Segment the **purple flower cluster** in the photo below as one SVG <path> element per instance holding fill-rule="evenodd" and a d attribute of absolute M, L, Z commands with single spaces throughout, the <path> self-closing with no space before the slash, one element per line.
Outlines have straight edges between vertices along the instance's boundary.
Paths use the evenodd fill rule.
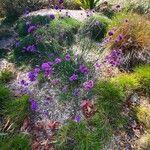
<path fill-rule="evenodd" d="M 113 49 L 111 53 L 109 54 L 111 55 L 106 56 L 105 60 L 107 60 L 105 61 L 113 66 L 119 66 L 120 65 L 122 61 L 121 62 L 122 55 L 122 51 L 119 49 Z"/>
<path fill-rule="evenodd" d="M 58 64 L 62 62 L 63 61 L 59 58 L 56 58 L 55 60 L 55 64 Z"/>
<path fill-rule="evenodd" d="M 36 111 L 37 110 L 38 104 L 36 100 L 34 99 L 30 99 L 31 105 L 31 107 L 32 111 Z"/>
<path fill-rule="evenodd" d="M 78 79 L 78 75 L 74 74 L 71 76 L 70 76 L 69 80 L 72 81 L 74 81 Z"/>
<path fill-rule="evenodd" d="M 75 115 L 74 121 L 78 123 L 81 121 L 81 118 L 78 114 L 76 117 Z"/>
<path fill-rule="evenodd" d="M 65 56 L 65 60 L 68 61 L 70 61 L 71 57 L 70 54 L 66 54 Z"/>
<path fill-rule="evenodd" d="M 55 19 L 55 15 L 53 14 L 49 14 L 49 18 L 51 19 Z"/>
<path fill-rule="evenodd" d="M 79 68 L 81 73 L 86 74 L 90 73 L 89 72 L 89 69 L 83 64 L 81 64 Z"/>
<path fill-rule="evenodd" d="M 44 70 L 45 74 L 45 76 L 50 76 L 48 75 L 52 74 L 53 70 L 52 66 L 53 68 L 53 63 L 51 62 L 46 62 L 48 63 L 43 63 L 41 66 L 42 70 Z"/>
<path fill-rule="evenodd" d="M 93 88 L 94 86 L 94 82 L 92 80 L 88 80 L 90 81 L 87 81 L 83 83 L 83 87 L 87 90 L 89 90 Z"/>
<path fill-rule="evenodd" d="M 121 33 L 116 39 L 115 42 L 118 43 L 122 41 L 124 37 Z"/>
<path fill-rule="evenodd" d="M 35 68 L 34 70 L 29 72 L 28 75 L 29 80 L 31 81 L 35 81 L 40 71 L 40 69 L 39 68 Z"/>
<path fill-rule="evenodd" d="M 23 47 L 23 52 L 31 52 L 32 53 L 37 51 L 37 49 L 35 45 L 33 44 L 31 45 L 29 45 L 25 47 Z"/>
<path fill-rule="evenodd" d="M 34 25 L 32 25 L 28 27 L 28 33 L 32 33 L 36 30 L 36 26 Z"/>

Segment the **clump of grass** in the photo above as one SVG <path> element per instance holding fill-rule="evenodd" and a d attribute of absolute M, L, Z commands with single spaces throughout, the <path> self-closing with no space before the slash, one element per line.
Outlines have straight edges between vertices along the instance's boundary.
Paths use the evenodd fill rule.
<path fill-rule="evenodd" d="M 99 82 L 98 82 L 96 87 L 95 89 L 95 93 L 97 96 L 96 100 L 98 108 L 99 109 L 104 111 L 106 115 L 109 119 L 110 122 L 112 126 L 118 126 L 122 127 L 124 124 L 126 120 L 125 119 L 122 115 L 121 113 L 122 107 L 124 103 L 124 94 L 122 88 L 119 87 L 109 81 L 101 81 Z"/>
<path fill-rule="evenodd" d="M 77 33 L 78 29 L 79 28 L 81 23 L 75 19 L 66 17 L 62 19 L 55 19 L 52 21 L 51 21 L 48 29 L 47 32 L 51 34 L 51 36 L 61 44 L 70 45 L 74 42 L 75 38 L 75 36 L 73 36 Z"/>
<path fill-rule="evenodd" d="M 14 123 L 14 127 L 21 127 L 22 124 L 25 118 L 29 115 L 30 111 L 29 98 L 29 96 L 25 95 L 21 97 L 10 101 L 7 101 L 7 102 L 4 109 L 4 114 Z"/>
<path fill-rule="evenodd" d="M 137 14 L 121 12 L 121 13 L 116 14 L 116 16 L 112 19 L 112 23 L 110 24 L 108 29 L 111 30 L 112 30 L 113 34 L 111 37 L 111 38 L 107 45 L 109 49 L 121 49 L 123 53 L 122 64 L 123 67 L 127 69 L 130 69 L 134 67 L 139 64 L 148 63 L 150 62 L 149 52 L 150 34 L 150 21 L 148 20 L 143 16 L 137 15 Z"/>
<path fill-rule="evenodd" d="M 145 93 L 148 93 L 146 94 L 150 95 L 150 65 L 145 65 L 137 67 L 134 69 L 136 77 L 138 78 L 141 89 L 143 89 Z"/>
<path fill-rule="evenodd" d="M 2 150 L 11 150 L 9 149 L 14 150 L 31 150 L 31 139 L 28 135 L 20 134 L 22 133 L 17 133 L 13 135 L 6 135 L 3 137 L 0 136 L 0 145 Z"/>
<path fill-rule="evenodd" d="M 112 131 L 110 126 L 106 120 L 106 119 L 104 116 L 104 114 L 96 113 L 92 118 L 87 121 L 86 120 L 82 120 L 82 121 L 78 123 L 70 120 L 67 124 L 61 128 L 58 134 L 58 139 L 56 149 L 67 150 L 65 149 L 73 150 L 71 149 L 77 150 L 81 149 L 92 150 L 98 150 L 104 146 L 110 139 Z"/>
<path fill-rule="evenodd" d="M 90 17 L 83 25 L 82 25 L 80 30 L 79 33 L 81 32 L 82 37 L 83 36 L 87 36 L 94 40 L 99 41 L 103 39 L 104 38 L 107 31 L 108 24 L 111 22 L 110 19 L 109 19 L 105 16 L 101 15 L 97 15 L 95 16 Z"/>
<path fill-rule="evenodd" d="M 128 74 L 127 73 L 123 73 L 111 79 L 111 82 L 117 85 L 119 85 L 124 91 L 128 90 L 126 91 L 131 91 L 137 89 L 139 87 L 140 87 L 139 81 L 136 76 L 136 75 L 132 73 Z"/>
<path fill-rule="evenodd" d="M 146 128 L 150 129 L 150 111 L 149 106 L 141 105 L 139 107 L 138 105 L 135 109 L 135 113 L 138 120 L 143 123 Z"/>
<path fill-rule="evenodd" d="M 2 110 L 4 108 L 5 104 L 11 100 L 11 93 L 8 88 L 7 88 L 1 84 L 0 85 L 0 110 Z"/>
<path fill-rule="evenodd" d="M 13 78 L 14 76 L 13 72 L 12 72 L 8 70 L 3 70 L 5 71 L 1 71 L 0 74 L 0 83 L 6 83 L 10 82 Z"/>

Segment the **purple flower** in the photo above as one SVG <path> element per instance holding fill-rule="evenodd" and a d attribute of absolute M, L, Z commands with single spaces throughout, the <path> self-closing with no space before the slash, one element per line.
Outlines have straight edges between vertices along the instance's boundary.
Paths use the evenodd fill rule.
<path fill-rule="evenodd" d="M 29 84 L 24 80 L 22 80 L 20 81 L 21 85 L 27 86 Z"/>
<path fill-rule="evenodd" d="M 55 15 L 53 14 L 49 14 L 50 19 L 55 19 Z"/>
<path fill-rule="evenodd" d="M 17 47 L 21 46 L 20 45 L 20 42 L 18 40 L 15 45 Z"/>
<path fill-rule="evenodd" d="M 108 34 L 110 36 L 111 36 L 115 33 L 113 31 L 109 31 Z"/>
<path fill-rule="evenodd" d="M 31 104 L 31 108 L 33 112 L 34 111 L 37 109 L 38 105 L 36 100 L 32 99 L 30 100 Z"/>
<path fill-rule="evenodd" d="M 54 9 L 58 10 L 59 6 L 58 8 L 57 4 L 54 8 Z"/>
<path fill-rule="evenodd" d="M 41 67 L 44 71 L 47 70 L 49 70 L 51 67 L 49 63 L 43 63 Z"/>
<path fill-rule="evenodd" d="M 73 94 L 73 96 L 79 96 L 80 94 L 80 89 L 74 89 Z"/>
<path fill-rule="evenodd" d="M 33 26 L 29 26 L 28 31 L 28 33 L 32 33 L 36 30 L 36 26 L 32 25 Z"/>
<path fill-rule="evenodd" d="M 87 90 L 90 90 L 92 87 L 93 89 L 94 83 L 92 80 L 88 80 L 90 81 L 87 81 L 83 83 L 83 87 Z"/>
<path fill-rule="evenodd" d="M 36 47 L 33 43 L 33 45 L 29 45 L 23 48 L 25 52 L 35 52 L 36 51 Z"/>
<path fill-rule="evenodd" d="M 95 64 L 96 69 L 97 68 L 100 68 L 101 66 L 102 65 L 97 62 Z"/>
<path fill-rule="evenodd" d="M 81 117 L 79 115 L 75 116 L 75 120 L 74 118 L 75 122 L 79 123 L 81 121 Z"/>
<path fill-rule="evenodd" d="M 116 38 L 115 42 L 117 42 L 117 43 L 122 41 L 123 39 L 123 35 L 121 34 Z"/>
<path fill-rule="evenodd" d="M 89 72 L 89 69 L 83 64 L 81 64 L 79 68 L 81 73 L 86 74 L 90 73 Z"/>
<path fill-rule="evenodd" d="M 62 60 L 60 58 L 56 58 L 55 60 L 55 64 L 57 64 L 61 63 Z"/>
<path fill-rule="evenodd" d="M 96 26 L 100 24 L 100 21 L 96 21 L 95 24 Z"/>
<path fill-rule="evenodd" d="M 58 1 L 60 5 L 61 4 L 65 1 L 63 0 L 60 0 Z"/>
<path fill-rule="evenodd" d="M 121 50 L 117 49 L 113 49 L 109 55 L 108 56 L 107 55 L 105 59 L 107 63 L 111 64 L 113 66 L 119 66 L 121 64 L 122 60 L 121 61 L 122 55 L 122 54 Z"/>
<path fill-rule="evenodd" d="M 70 81 L 74 81 L 78 79 L 78 75 L 74 74 L 69 78 Z"/>
<path fill-rule="evenodd" d="M 70 61 L 71 57 L 70 54 L 66 54 L 65 56 L 65 60 L 68 61 Z"/>
<path fill-rule="evenodd" d="M 35 69 L 34 70 L 29 72 L 28 75 L 29 80 L 31 81 L 35 81 L 38 75 L 39 71 L 37 68 Z"/>

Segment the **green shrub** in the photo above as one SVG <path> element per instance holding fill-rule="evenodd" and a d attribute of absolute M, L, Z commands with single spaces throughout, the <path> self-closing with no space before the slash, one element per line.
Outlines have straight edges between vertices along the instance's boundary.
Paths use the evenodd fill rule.
<path fill-rule="evenodd" d="M 0 147 L 1 145 L 0 149 L 3 150 L 31 150 L 31 138 L 27 135 L 22 134 L 20 133 L 16 133 L 18 134 L 10 135 L 6 135 L 3 137 L 2 138 L 0 134 Z"/>
<path fill-rule="evenodd" d="M 141 89 L 143 89 L 149 96 L 150 94 L 150 65 L 145 65 L 137 67 L 134 69 L 136 77 L 138 78 Z"/>
<path fill-rule="evenodd" d="M 144 104 L 139 106 L 138 106 L 134 109 L 136 116 L 139 121 L 143 123 L 146 128 L 150 129 L 150 110 L 149 106 L 150 105 L 146 106 Z"/>
<path fill-rule="evenodd" d="M 8 88 L 4 87 L 1 83 L 0 85 L 0 110 L 2 110 L 4 108 L 5 104 L 11 100 L 11 94 Z"/>
<path fill-rule="evenodd" d="M 15 21 L 20 15 L 22 15 L 26 8 L 33 10 L 36 10 L 37 8 L 41 8 L 41 1 L 39 0 L 29 0 L 31 1 L 23 0 L 0 0 L 0 9 L 3 10 L 3 14 L 6 16 L 7 20 L 11 21 Z"/>
<path fill-rule="evenodd" d="M 15 26 L 17 32 L 19 36 L 19 37 L 23 37 L 28 35 L 27 29 L 28 30 L 26 23 L 29 22 L 30 22 L 34 25 L 38 26 L 38 28 L 45 25 L 49 23 L 51 19 L 47 16 L 42 16 L 39 15 L 35 16 L 31 16 L 24 18 L 19 19 L 16 24 L 16 28 Z"/>
<path fill-rule="evenodd" d="M 140 87 L 139 81 L 135 75 L 136 74 L 129 73 L 131 74 L 123 73 L 111 79 L 111 81 L 112 83 L 117 85 L 123 88 L 124 91 L 128 90 L 126 91 L 131 91 L 136 89 Z"/>
<path fill-rule="evenodd" d="M 104 38 L 107 31 L 108 24 L 111 22 L 107 17 L 98 15 L 97 16 L 93 16 L 91 17 L 84 23 L 79 32 L 81 32 L 81 35 L 84 36 L 82 37 L 87 36 L 94 40 L 99 41 L 103 39 Z"/>
<path fill-rule="evenodd" d="M 67 45 L 71 45 L 74 41 L 75 40 L 75 36 L 74 36 L 77 32 L 80 25 L 80 24 L 81 23 L 76 20 L 72 18 L 65 17 L 64 19 L 55 19 L 52 21 L 50 23 L 49 27 L 47 31 L 49 34 L 50 35 L 57 41 L 61 44 Z"/>
<path fill-rule="evenodd" d="M 106 118 L 98 113 L 96 113 L 88 122 L 84 121 L 84 120 L 78 123 L 71 121 L 68 122 L 67 125 L 63 126 L 58 133 L 58 135 L 57 140 L 58 138 L 57 144 L 57 148 L 55 149 L 68 150 L 85 150 L 83 149 L 90 150 L 98 150 L 100 149 L 110 140 L 111 136 L 111 132 L 112 132 L 110 127 L 107 123 Z"/>
<path fill-rule="evenodd" d="M 1 71 L 0 74 L 0 83 L 6 83 L 12 80 L 14 76 L 12 72 L 7 70 L 3 70 L 5 71 Z"/>
<path fill-rule="evenodd" d="M 4 112 L 9 119 L 14 123 L 14 127 L 21 127 L 22 124 L 25 118 L 28 117 L 28 116 L 30 112 L 29 97 L 30 96 L 25 95 L 21 97 L 7 102 L 5 106 Z"/>
<path fill-rule="evenodd" d="M 104 110 L 104 112 L 109 119 L 111 123 L 112 127 L 113 125 L 122 126 L 124 123 L 125 119 L 122 115 L 121 113 L 122 107 L 124 103 L 124 96 L 122 88 L 108 81 L 99 81 L 95 89 L 95 94 L 97 95 L 97 99 L 96 100 L 97 106 L 99 110 Z"/>
<path fill-rule="evenodd" d="M 80 9 L 80 5 L 74 0 L 65 0 L 64 3 L 64 7 L 66 8 L 70 8 L 68 9 L 75 10 L 73 9 L 77 10 Z"/>

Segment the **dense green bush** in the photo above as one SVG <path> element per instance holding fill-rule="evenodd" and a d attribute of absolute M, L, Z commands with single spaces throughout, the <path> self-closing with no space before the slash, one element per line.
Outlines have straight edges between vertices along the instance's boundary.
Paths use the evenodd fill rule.
<path fill-rule="evenodd" d="M 3 71 L 1 71 L 0 74 L 0 85 L 2 83 L 6 83 L 12 80 L 13 78 L 13 73 L 11 71 L 5 70 Z"/>
<path fill-rule="evenodd" d="M 11 94 L 8 88 L 4 87 L 1 83 L 0 85 L 0 110 L 2 110 L 4 108 L 5 104 L 11 100 Z M 1 113 L 1 112 L 0 111 L 0 113 Z"/>
<path fill-rule="evenodd" d="M 0 134 L 0 147 L 1 145 L 0 149 L 3 150 L 31 150 L 31 138 L 27 135 L 22 134 L 20 133 L 16 133 L 18 134 L 5 135 L 3 138 Z"/>
<path fill-rule="evenodd" d="M 4 114 L 14 123 L 14 127 L 17 128 L 17 127 L 21 127 L 21 125 L 22 125 L 25 118 L 28 117 L 29 113 L 30 115 L 30 107 L 29 100 L 29 96 L 25 95 L 21 97 L 7 102 L 5 105 L 4 110 Z"/>
<path fill-rule="evenodd" d="M 28 8 L 30 10 L 35 10 L 39 8 L 41 8 L 41 1 L 39 0 L 29 0 L 31 1 L 23 0 L 0 0 L 0 10 L 3 10 L 3 15 L 7 17 L 7 20 L 12 21 L 16 20 L 17 18 L 25 12 L 26 8 Z"/>
<path fill-rule="evenodd" d="M 108 24 L 111 22 L 108 18 L 102 15 L 95 15 L 97 16 L 93 16 L 88 19 L 83 25 L 84 26 L 81 26 L 79 33 L 81 33 L 81 36 L 87 36 L 94 40 L 99 41 L 103 39 L 104 38 L 107 31 Z"/>
<path fill-rule="evenodd" d="M 75 34 L 77 33 L 78 29 L 79 28 L 81 23 L 78 21 L 72 18 L 64 17 L 66 18 L 60 19 L 54 19 L 54 20 L 50 22 L 49 27 L 47 31 L 49 34 L 50 35 L 57 41 L 61 44 L 67 45 L 71 45 L 74 42 L 75 38 Z"/>
<path fill-rule="evenodd" d="M 83 149 L 90 150 L 97 150 L 102 149 L 105 144 L 109 141 L 111 137 L 112 131 L 110 126 L 106 120 L 107 120 L 104 115 L 105 114 L 97 113 L 87 121 L 86 120 L 82 120 L 82 121 L 78 123 L 74 121 L 70 121 L 66 124 L 68 125 L 63 126 L 58 133 L 57 139 L 58 138 L 56 149 L 66 150 L 85 150 Z"/>
<path fill-rule="evenodd" d="M 95 90 L 97 97 L 96 101 L 98 106 L 99 111 L 100 110 L 104 110 L 105 113 L 111 123 L 112 126 L 116 125 L 121 127 L 124 123 L 125 120 L 121 113 L 121 110 L 123 106 L 125 98 L 124 99 L 124 94 L 122 88 L 108 81 L 99 81 L 97 85 Z"/>
<path fill-rule="evenodd" d="M 135 74 L 139 81 L 140 87 L 140 88 L 144 90 L 144 92 L 148 94 L 149 96 L 150 94 L 150 65 L 145 65 L 137 67 L 134 69 L 135 73 Z"/>

